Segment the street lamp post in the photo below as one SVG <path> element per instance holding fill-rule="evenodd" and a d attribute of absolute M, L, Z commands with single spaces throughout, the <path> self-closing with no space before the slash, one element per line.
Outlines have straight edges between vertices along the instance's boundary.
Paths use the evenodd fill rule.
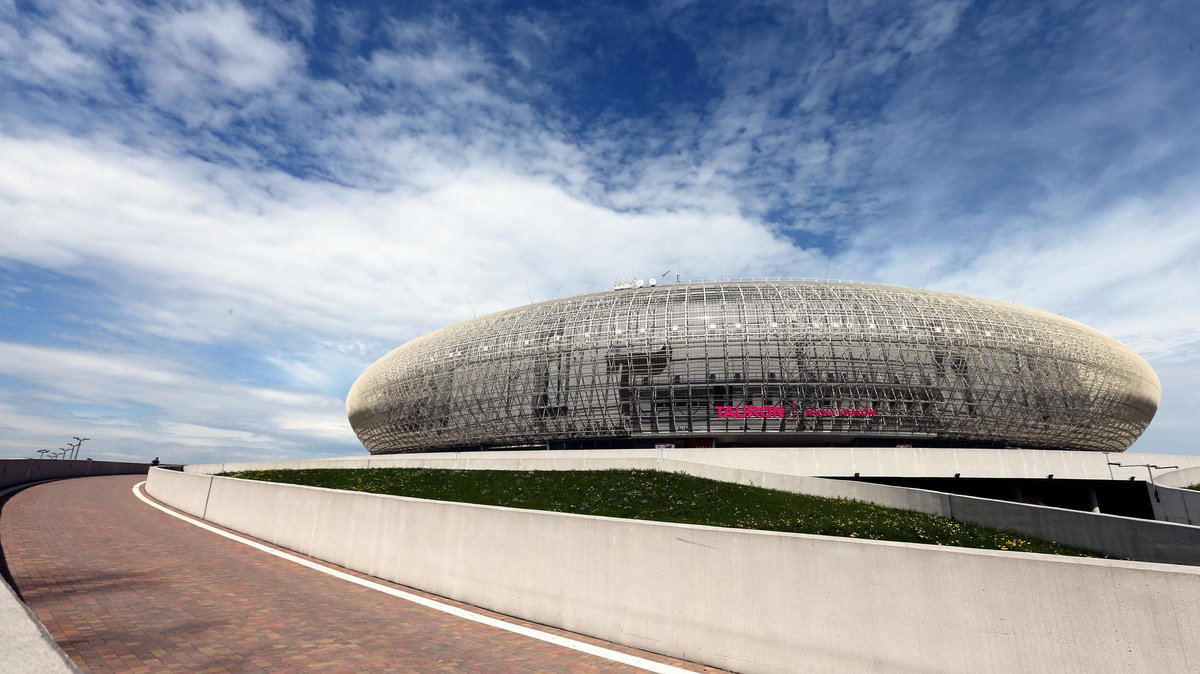
<path fill-rule="evenodd" d="M 1168 466 L 1163 466 L 1152 464 L 1147 464 L 1146 466 L 1154 492 L 1154 494 L 1156 501 L 1161 501 L 1156 483 L 1154 481 L 1154 477 L 1151 469 L 1167 469 L 1172 468 L 1177 469 L 1180 467 L 1176 465 Z"/>
<path fill-rule="evenodd" d="M 80 447 L 84 441 L 90 440 L 90 438 L 82 438 L 75 436 L 72 437 L 77 441 L 74 447 L 75 452 L 73 458 L 78 460 L 78 453 Z"/>
<path fill-rule="evenodd" d="M 1154 497 L 1156 501 L 1161 501 L 1158 489 L 1154 479 L 1153 469 L 1179 469 L 1178 465 L 1163 466 L 1148 463 L 1142 464 L 1125 464 L 1118 462 L 1108 462 L 1110 466 L 1129 467 L 1145 467 L 1147 471 L 1153 490 Z"/>

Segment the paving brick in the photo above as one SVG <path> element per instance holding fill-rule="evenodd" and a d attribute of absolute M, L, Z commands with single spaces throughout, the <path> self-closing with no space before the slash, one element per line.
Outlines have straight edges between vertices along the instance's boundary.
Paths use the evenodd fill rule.
<path fill-rule="evenodd" d="M 222 538 L 157 511 L 136 499 L 129 490 L 141 476 L 108 476 L 63 480 L 34 486 L 12 495 L 0 509 L 0 544 L 14 587 L 70 658 L 84 671 L 192 671 L 519 672 L 613 672 L 640 671 L 625 665 L 461 619 L 331 577 Z M 474 609 L 488 615 L 699 672 L 719 671 Z M 432 597 L 416 590 L 372 579 L 405 591 Z"/>

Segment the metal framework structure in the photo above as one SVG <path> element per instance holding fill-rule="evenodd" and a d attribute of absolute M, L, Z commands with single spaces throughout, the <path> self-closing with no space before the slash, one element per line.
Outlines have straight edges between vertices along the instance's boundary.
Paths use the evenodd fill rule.
<path fill-rule="evenodd" d="M 1157 410 L 1161 387 L 1151 367 L 1126 345 L 1081 324 L 1047 312 L 975 297 L 881 285 L 829 281 L 742 280 L 692 283 L 602 292 L 522 306 L 443 328 L 395 349 L 367 369 L 353 385 L 346 404 L 351 425 L 370 453 L 390 453 L 459 448 L 624 446 L 797 445 L 910 443 L 916 445 L 998 446 L 1123 451 L 1143 432 Z"/>

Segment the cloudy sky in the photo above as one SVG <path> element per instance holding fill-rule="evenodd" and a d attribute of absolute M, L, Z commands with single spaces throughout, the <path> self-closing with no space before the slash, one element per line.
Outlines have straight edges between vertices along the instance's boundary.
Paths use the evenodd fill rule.
<path fill-rule="evenodd" d="M 1154 365 L 1165 388 L 1159 416 L 1133 450 L 1200 454 L 1200 271 L 1200 15 L 1194 2 L 810 2 L 514 3 L 0 0 L 0 456 L 25 456 L 88 435 L 84 456 L 185 462 L 345 455 L 363 452 L 345 421 L 344 395 L 362 369 L 399 343 L 446 324 L 529 301 L 602 288 L 631 274 L 830 276 L 977 294 L 1053 311 L 1096 327 L 1130 344 Z"/>

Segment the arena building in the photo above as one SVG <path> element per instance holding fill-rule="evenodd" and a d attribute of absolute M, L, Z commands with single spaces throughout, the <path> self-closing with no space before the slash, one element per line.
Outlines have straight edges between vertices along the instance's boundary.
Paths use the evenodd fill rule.
<path fill-rule="evenodd" d="M 1026 448 L 1124 451 L 1141 435 L 1158 409 L 1161 385 L 1151 367 L 1127 346 L 1102 333 L 1061 316 L 1008 303 L 950 293 L 854 282 L 769 279 L 698 282 L 646 287 L 631 284 L 609 291 L 521 306 L 443 328 L 398 347 L 368 368 L 353 385 L 347 399 L 348 420 L 371 454 L 468 449 L 771 446 L 877 446 Z"/>

